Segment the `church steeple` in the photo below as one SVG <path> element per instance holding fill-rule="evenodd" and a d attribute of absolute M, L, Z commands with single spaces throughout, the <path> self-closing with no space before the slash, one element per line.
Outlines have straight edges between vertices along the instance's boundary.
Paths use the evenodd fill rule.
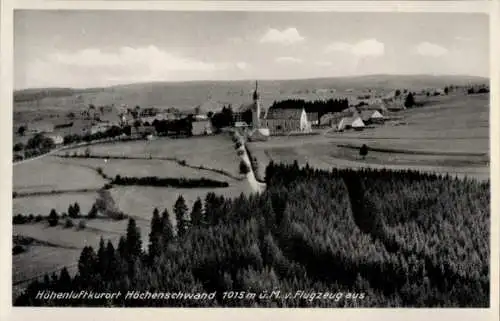
<path fill-rule="evenodd" d="M 258 83 L 256 80 L 255 85 L 255 89 L 253 95 L 253 100 L 256 101 L 259 99 L 258 87 Z"/>
<path fill-rule="evenodd" d="M 255 85 L 255 89 L 253 95 L 253 101 L 252 116 L 252 120 L 253 128 L 260 128 L 260 114 L 261 114 L 259 97 L 258 88 L 258 83 L 256 80 Z"/>

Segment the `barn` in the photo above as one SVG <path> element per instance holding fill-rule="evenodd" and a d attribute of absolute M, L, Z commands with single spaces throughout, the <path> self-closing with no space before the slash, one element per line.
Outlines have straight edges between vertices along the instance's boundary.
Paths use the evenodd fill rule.
<path fill-rule="evenodd" d="M 346 117 L 342 118 L 340 122 L 338 123 L 337 128 L 338 131 L 342 131 L 346 129 L 350 129 L 351 128 L 357 130 L 362 130 L 365 126 L 364 122 L 360 116 L 356 116 L 352 117 Z"/>
<path fill-rule="evenodd" d="M 365 110 L 361 112 L 361 117 L 362 121 L 366 124 L 383 123 L 384 119 L 384 117 L 379 111 L 375 110 Z"/>
<path fill-rule="evenodd" d="M 311 130 L 310 125 L 307 118 L 307 115 L 304 108 L 299 109 L 299 108 L 290 109 L 278 108 L 270 108 L 267 113 L 267 117 L 261 120 L 263 127 L 268 128 L 270 135 L 274 135 L 287 134 L 294 132 L 307 132 Z"/>

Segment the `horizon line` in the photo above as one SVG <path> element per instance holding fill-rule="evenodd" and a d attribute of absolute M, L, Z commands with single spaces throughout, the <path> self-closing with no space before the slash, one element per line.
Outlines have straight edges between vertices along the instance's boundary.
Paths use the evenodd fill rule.
<path fill-rule="evenodd" d="M 490 80 L 490 75 L 484 76 L 465 74 L 432 74 L 428 73 L 416 74 L 406 74 L 375 73 L 371 74 L 348 75 L 344 76 L 320 77 L 279 78 L 258 78 L 232 79 L 221 79 L 217 80 L 213 79 L 187 80 L 156 80 L 148 81 L 130 82 L 118 84 L 94 87 L 49 86 L 50 87 L 27 87 L 18 89 L 14 88 L 13 93 L 28 90 L 52 90 L 57 89 L 80 90 L 104 89 L 118 87 L 146 84 L 158 84 L 162 83 L 169 84 L 209 83 L 212 82 L 228 83 L 233 82 L 249 82 L 260 81 L 264 82 L 277 81 L 296 81 L 330 79 L 344 79 L 353 78 L 374 77 L 378 76 L 383 77 L 415 77 L 419 76 L 434 77 L 457 77 L 480 78 L 487 80 Z"/>

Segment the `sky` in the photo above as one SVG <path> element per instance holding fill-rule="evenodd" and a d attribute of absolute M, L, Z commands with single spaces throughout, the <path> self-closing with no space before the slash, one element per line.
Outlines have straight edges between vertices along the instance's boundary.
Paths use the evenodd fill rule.
<path fill-rule="evenodd" d="M 226 80 L 251 79 L 285 79 L 352 76 L 370 74 L 457 74 L 489 77 L 489 24 L 487 15 L 466 13 L 422 13 L 270 12 L 174 12 L 162 11 L 23 11 L 14 12 L 14 89 L 49 87 L 69 87 L 80 88 L 153 81 Z"/>

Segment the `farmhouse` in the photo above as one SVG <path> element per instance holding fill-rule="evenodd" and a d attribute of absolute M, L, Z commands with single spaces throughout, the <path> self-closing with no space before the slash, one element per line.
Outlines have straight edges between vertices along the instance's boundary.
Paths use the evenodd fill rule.
<path fill-rule="evenodd" d="M 353 117 L 346 117 L 342 118 L 340 122 L 338 123 L 337 128 L 338 131 L 342 131 L 351 128 L 357 130 L 361 130 L 366 126 L 360 116 L 355 116 Z"/>
<path fill-rule="evenodd" d="M 266 119 L 262 119 L 262 125 L 268 128 L 271 135 L 284 134 L 295 132 L 307 132 L 311 130 L 310 125 L 307 118 L 307 114 L 304 108 L 285 109 L 277 108 L 269 108 Z"/>
<path fill-rule="evenodd" d="M 46 133 L 52 133 L 54 130 L 54 125 L 50 123 L 42 122 L 37 122 L 39 123 L 29 124 L 28 125 L 27 132 L 31 134 Z"/>
<path fill-rule="evenodd" d="M 101 132 L 101 133 L 105 132 L 112 127 L 111 123 L 106 122 L 102 122 L 94 125 L 90 128 L 90 134 L 95 134 Z"/>
<path fill-rule="evenodd" d="M 51 134 L 51 135 L 46 136 L 54 141 L 54 144 L 58 145 L 63 144 L 64 140 L 64 138 L 60 135 L 55 134 Z"/>
<path fill-rule="evenodd" d="M 157 115 L 159 111 L 158 108 L 150 107 L 149 108 L 145 108 L 140 111 L 140 115 L 141 117 L 145 117 L 156 116 Z"/>
<path fill-rule="evenodd" d="M 213 133 L 211 122 L 212 121 L 206 120 L 199 120 L 201 121 L 196 121 L 192 122 L 192 134 L 195 135 L 209 135 Z"/>
<path fill-rule="evenodd" d="M 137 127 L 132 127 L 131 130 L 132 135 L 134 135 L 146 137 L 152 135 L 153 135 L 157 132 L 156 131 L 154 126 L 139 126 Z"/>
<path fill-rule="evenodd" d="M 366 124 L 377 123 L 383 123 L 384 119 L 384 117 L 379 111 L 375 110 L 363 110 L 361 113 L 361 117 L 362 121 Z"/>

